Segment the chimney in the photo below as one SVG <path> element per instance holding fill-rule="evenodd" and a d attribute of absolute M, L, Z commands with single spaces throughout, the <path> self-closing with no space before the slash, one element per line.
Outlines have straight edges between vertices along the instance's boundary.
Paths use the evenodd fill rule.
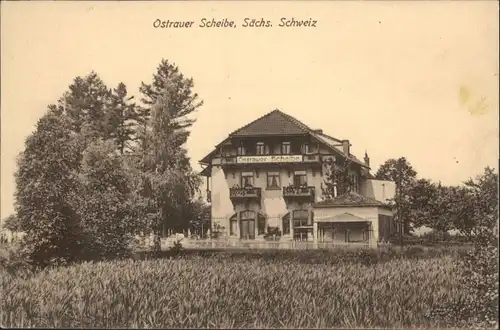
<path fill-rule="evenodd" d="M 367 152 L 365 149 L 365 153 L 364 160 L 365 163 L 369 168 L 370 164 L 370 160 L 368 156 Z"/>
<path fill-rule="evenodd" d="M 321 129 L 315 129 L 314 132 L 318 134 L 323 134 L 323 130 Z"/>
<path fill-rule="evenodd" d="M 349 156 L 350 154 L 350 145 L 349 140 L 343 140 L 342 143 L 343 147 L 343 151 L 346 156 Z"/>

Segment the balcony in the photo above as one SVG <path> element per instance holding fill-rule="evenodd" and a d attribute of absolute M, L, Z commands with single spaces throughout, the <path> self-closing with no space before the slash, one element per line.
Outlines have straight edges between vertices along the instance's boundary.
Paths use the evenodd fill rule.
<path fill-rule="evenodd" d="M 315 187 L 311 186 L 301 186 L 303 187 L 295 186 L 289 186 L 287 187 L 283 187 L 283 197 L 288 199 L 293 198 L 301 198 L 308 199 L 312 201 L 314 201 L 315 191 Z"/>
<path fill-rule="evenodd" d="M 223 165 L 227 165 L 236 164 L 237 162 L 237 158 L 238 157 L 230 155 L 232 156 L 223 156 L 221 159 L 221 164 Z"/>
<path fill-rule="evenodd" d="M 253 187 L 234 187 L 230 188 L 230 199 L 234 201 L 237 200 L 253 199 L 260 200 L 261 196 L 261 188 Z"/>
<path fill-rule="evenodd" d="M 321 164 L 321 159 L 319 154 L 274 154 L 270 155 L 260 155 L 222 156 L 218 162 L 222 165 L 252 165 L 287 164 Z"/>
<path fill-rule="evenodd" d="M 312 163 L 316 162 L 318 163 L 320 162 L 320 158 L 319 154 L 307 154 L 303 156 L 303 162 Z"/>

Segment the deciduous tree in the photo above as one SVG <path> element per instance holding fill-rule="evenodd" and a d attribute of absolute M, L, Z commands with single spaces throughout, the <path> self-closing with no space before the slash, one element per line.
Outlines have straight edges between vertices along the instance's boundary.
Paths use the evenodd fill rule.
<path fill-rule="evenodd" d="M 397 218 L 399 222 L 404 224 L 405 233 L 409 233 L 411 228 L 411 213 L 410 190 L 416 178 L 417 173 L 405 157 L 401 157 L 397 159 L 390 159 L 383 163 L 375 174 L 375 178 L 379 180 L 388 180 L 396 182 L 396 197 L 394 202 L 395 207 L 398 211 Z"/>
<path fill-rule="evenodd" d="M 498 231 L 498 174 L 491 167 L 486 167 L 483 173 L 474 179 L 470 179 L 464 183 L 463 188 L 457 190 L 457 197 L 452 209 L 453 219 L 455 227 L 464 235 L 478 239 L 494 239 L 495 235 Z"/>
<path fill-rule="evenodd" d="M 20 224 L 18 218 L 15 214 L 11 214 L 2 221 L 2 227 L 14 233 L 20 231 Z"/>
<path fill-rule="evenodd" d="M 78 210 L 82 221 L 82 225 L 89 237 L 87 251 L 92 255 L 92 259 L 106 259 L 125 256 L 130 252 L 130 248 L 134 235 L 143 230 L 144 223 L 135 209 L 136 206 L 132 198 L 132 186 L 130 177 L 122 156 L 117 151 L 113 141 L 97 141 L 91 144 L 83 153 L 82 171 L 79 176 L 82 188 L 79 192 Z"/>
<path fill-rule="evenodd" d="M 351 166 L 352 162 L 346 159 L 329 159 L 324 163 L 325 169 L 325 178 L 323 188 L 323 195 L 326 199 L 330 199 L 350 192 L 353 184 L 350 178 L 349 173 L 349 167 Z"/>
<path fill-rule="evenodd" d="M 15 206 L 20 228 L 26 235 L 23 240 L 26 253 L 32 262 L 37 265 L 43 266 L 59 261 L 64 262 L 78 260 L 82 257 L 85 237 L 79 216 L 72 202 L 75 198 L 75 194 L 79 189 L 78 173 L 81 156 L 81 148 L 77 136 L 71 129 L 71 124 L 58 110 L 51 110 L 38 121 L 35 131 L 26 140 L 25 149 L 20 155 L 18 162 L 18 169 L 15 175 L 16 181 Z"/>

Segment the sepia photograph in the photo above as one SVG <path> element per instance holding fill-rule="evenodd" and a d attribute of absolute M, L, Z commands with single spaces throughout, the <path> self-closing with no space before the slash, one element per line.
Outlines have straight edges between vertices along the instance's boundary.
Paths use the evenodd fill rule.
<path fill-rule="evenodd" d="M 210 329 L 498 329 L 499 151 L 499 5 L 497 1 L 4 1 L 0 1 L 1 123 L 0 324 L 2 328 Z"/>

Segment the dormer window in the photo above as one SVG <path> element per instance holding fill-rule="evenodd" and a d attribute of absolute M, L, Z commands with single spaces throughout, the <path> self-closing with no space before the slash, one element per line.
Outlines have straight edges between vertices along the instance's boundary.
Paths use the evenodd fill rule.
<path fill-rule="evenodd" d="M 243 146 L 239 146 L 237 150 L 237 154 L 240 156 L 244 156 L 246 153 L 245 147 Z"/>
<path fill-rule="evenodd" d="M 259 155 L 264 155 L 265 151 L 265 147 L 263 142 L 258 142 L 256 148 L 256 154 Z"/>
<path fill-rule="evenodd" d="M 265 154 L 268 155 L 273 154 L 273 145 L 271 144 L 266 144 L 265 147 Z"/>
<path fill-rule="evenodd" d="M 282 145 L 282 149 L 281 151 L 283 155 L 287 155 L 291 153 L 291 146 L 290 142 L 283 142 Z"/>

